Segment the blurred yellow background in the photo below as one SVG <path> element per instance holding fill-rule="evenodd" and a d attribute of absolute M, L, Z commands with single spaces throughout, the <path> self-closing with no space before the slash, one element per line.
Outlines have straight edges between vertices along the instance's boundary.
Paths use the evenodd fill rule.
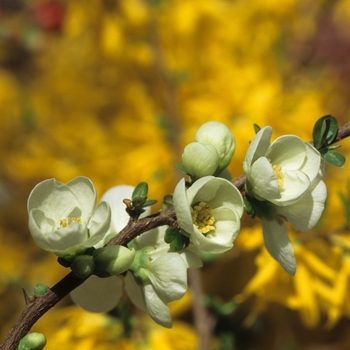
<path fill-rule="evenodd" d="M 37 282 L 52 285 L 67 273 L 53 255 L 40 250 L 31 238 L 27 225 L 26 201 L 31 190 L 38 182 L 53 177 L 64 183 L 80 174 L 93 180 L 100 197 L 110 186 L 147 181 L 150 189 L 149 196 L 161 202 L 164 195 L 170 193 L 181 176 L 173 167 L 181 162 L 182 147 L 193 140 L 196 129 L 205 121 L 216 120 L 225 123 L 235 135 L 237 143 L 236 153 L 229 167 L 234 177 L 242 174 L 242 162 L 250 140 L 254 137 L 253 123 L 273 126 L 273 138 L 288 133 L 296 134 L 306 141 L 311 140 L 313 124 L 322 115 L 333 114 L 341 126 L 350 120 L 350 3 L 346 0 L 153 0 L 2 0 L 0 4 L 0 332 L 2 340 L 24 307 L 21 287 L 30 294 Z M 216 349 L 264 349 L 283 350 L 306 349 L 350 349 L 349 329 L 350 325 L 350 230 L 339 192 L 349 195 L 350 166 L 346 163 L 341 169 L 330 166 L 326 180 L 329 194 L 326 211 L 319 225 L 307 234 L 291 232 L 298 265 L 296 277 L 289 277 L 264 250 L 259 222 L 245 217 L 234 249 L 218 258 L 208 257 L 202 271 L 204 293 L 221 297 L 224 303 L 233 300 L 239 305 L 233 314 L 221 315 L 212 311 L 217 323 L 210 347 Z M 124 333 L 121 318 L 86 313 L 73 306 L 68 297 L 43 317 L 34 328 L 49 337 L 46 349 L 104 350 L 109 349 L 195 349 L 198 341 L 191 311 L 192 299 L 200 297 L 190 293 L 172 307 L 175 320 L 173 329 L 167 330 L 155 325 L 146 314 L 131 309 L 138 317 L 129 337 Z M 350 140 L 342 140 L 341 153 L 350 158 Z"/>

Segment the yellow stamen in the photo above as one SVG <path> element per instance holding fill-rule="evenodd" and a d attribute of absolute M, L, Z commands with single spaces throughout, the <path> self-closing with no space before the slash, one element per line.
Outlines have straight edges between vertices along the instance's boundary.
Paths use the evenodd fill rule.
<path fill-rule="evenodd" d="M 192 214 L 193 221 L 197 228 L 205 235 L 206 235 L 211 231 L 215 230 L 215 225 L 214 227 L 215 219 L 212 215 L 211 217 L 212 209 L 204 202 L 200 202 L 200 203 L 196 205 L 192 208 L 193 210 L 191 214 Z"/>
<path fill-rule="evenodd" d="M 280 166 L 274 165 L 272 166 L 277 178 L 278 183 L 279 187 L 283 187 L 284 183 L 282 172 L 282 167 Z"/>
<path fill-rule="evenodd" d="M 73 217 L 69 219 L 68 220 L 64 218 L 65 219 L 61 219 L 59 223 L 60 225 L 59 229 L 60 228 L 64 228 L 68 226 L 72 223 L 77 223 L 82 224 L 82 222 L 81 218 L 77 218 Z"/>

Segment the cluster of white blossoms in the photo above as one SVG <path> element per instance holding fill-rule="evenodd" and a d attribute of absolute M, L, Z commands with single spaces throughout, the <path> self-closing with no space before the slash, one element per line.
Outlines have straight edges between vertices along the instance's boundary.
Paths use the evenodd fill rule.
<path fill-rule="evenodd" d="M 268 250 L 289 274 L 295 275 L 296 264 L 291 243 L 288 237 L 286 222 L 290 222 L 297 230 L 306 231 L 316 224 L 322 213 L 327 194 L 323 178 L 322 164 L 320 154 L 316 149 L 296 136 L 290 135 L 280 137 L 270 144 L 272 130 L 269 126 L 260 130 L 250 144 L 243 166 L 246 177 L 244 197 L 229 179 L 229 173 L 226 168 L 230 162 L 235 150 L 235 140 L 230 130 L 218 121 L 203 124 L 196 133 L 195 141 L 184 148 L 182 169 L 186 174 L 188 180 L 182 179 L 176 186 L 172 197 L 178 226 L 170 233 L 183 241 L 176 249 L 171 245 L 167 232 L 169 228 L 162 226 L 142 234 L 125 246 L 105 245 L 127 225 L 129 217 L 122 200 L 133 198 L 134 187 L 125 185 L 113 187 L 102 196 L 100 203 L 96 207 L 96 191 L 90 180 L 85 177 L 78 177 L 65 184 L 52 179 L 41 182 L 32 191 L 28 200 L 29 228 L 34 240 L 44 249 L 55 253 L 64 265 L 71 268 L 76 277 L 87 280 L 71 293 L 73 301 L 90 312 L 107 312 L 118 304 L 124 290 L 136 306 L 147 311 L 154 321 L 166 327 L 171 327 L 172 321 L 168 303 L 181 298 L 187 291 L 187 269 L 202 267 L 199 251 L 217 254 L 230 250 L 240 230 L 240 219 L 248 202 L 249 212 L 261 218 L 265 243 Z M 150 214 L 149 206 L 139 211 L 144 218 Z"/>

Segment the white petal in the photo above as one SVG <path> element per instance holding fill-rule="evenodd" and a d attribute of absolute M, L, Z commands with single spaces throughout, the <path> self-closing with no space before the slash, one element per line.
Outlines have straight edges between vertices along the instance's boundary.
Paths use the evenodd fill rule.
<path fill-rule="evenodd" d="M 68 249 L 70 250 L 77 246 L 81 246 L 87 239 L 87 231 L 86 226 L 78 223 L 72 223 L 66 227 L 53 229 L 53 231 L 48 231 L 46 232 L 42 230 L 50 227 L 50 223 L 43 212 L 38 209 L 33 209 L 29 214 L 29 227 L 32 235 L 35 241 L 43 248 L 50 251 L 64 251 Z"/>
<path fill-rule="evenodd" d="M 321 165 L 321 159 L 322 159 L 319 152 L 312 146 L 308 143 L 305 143 L 306 147 L 306 156 L 305 161 L 301 169 L 309 178 L 311 182 L 315 179 L 319 172 Z"/>
<path fill-rule="evenodd" d="M 276 220 L 269 221 L 262 218 L 261 221 L 263 230 L 264 242 L 267 249 L 274 259 L 278 261 L 287 273 L 291 275 L 295 275 L 296 269 L 296 260 L 295 260 L 293 247 L 289 239 L 288 234 L 288 230 L 286 224 L 283 222 L 280 223 Z"/>
<path fill-rule="evenodd" d="M 316 186 L 314 185 L 295 203 L 289 206 L 284 207 L 280 207 L 278 211 L 283 215 L 286 216 L 295 229 L 301 231 L 305 232 L 312 228 L 316 225 L 320 218 L 323 212 L 325 203 L 327 196 L 327 190 L 326 186 L 323 181 L 319 181 Z"/>
<path fill-rule="evenodd" d="M 91 180 L 86 177 L 81 176 L 75 178 L 67 183 L 67 185 L 72 192 L 78 199 L 80 204 L 79 207 L 81 209 L 82 213 L 88 221 L 93 213 L 96 202 L 96 197 L 97 197 L 95 188 Z"/>
<path fill-rule="evenodd" d="M 129 216 L 126 211 L 126 207 L 122 200 L 127 199 L 131 199 L 133 191 L 134 191 L 135 187 L 126 185 L 120 185 L 111 188 L 103 194 L 101 198 L 101 202 L 103 201 L 108 203 L 111 209 L 112 214 L 111 219 L 111 228 L 109 232 L 120 232 L 127 224 L 129 220 Z"/>
<path fill-rule="evenodd" d="M 198 255 L 198 251 L 197 247 L 192 244 L 189 245 L 189 246 L 180 252 L 179 253 L 180 257 L 184 260 L 185 263 L 187 268 L 198 268 L 203 266 L 203 264 L 199 256 Z"/>
<path fill-rule="evenodd" d="M 144 296 L 142 291 L 142 287 L 139 286 L 136 282 L 134 277 L 131 272 L 127 272 L 127 274 L 124 279 L 125 286 L 125 290 L 127 293 L 133 304 L 140 309 L 145 310 L 146 310 L 146 305 L 144 301 Z"/>
<path fill-rule="evenodd" d="M 75 207 L 79 207 L 80 204 L 78 199 L 69 188 L 66 184 L 61 183 L 54 179 L 48 179 L 36 185 L 30 194 L 28 200 L 27 205 L 28 213 L 35 208 L 40 209 L 44 211 L 46 216 L 50 218 L 55 220 L 56 224 L 59 225 L 59 220 L 66 217 Z"/>
<path fill-rule="evenodd" d="M 208 181 L 207 181 L 197 193 L 193 200 L 195 202 L 204 200 L 212 209 L 219 207 L 225 207 L 229 208 L 237 213 L 241 217 L 243 213 L 244 209 L 243 199 L 239 191 L 230 181 L 220 178 L 212 178 Z M 212 197 L 204 199 L 204 195 L 209 192 L 212 193 Z M 215 192 L 210 189 L 214 188 Z"/>
<path fill-rule="evenodd" d="M 197 202 L 202 201 L 206 202 L 214 198 L 220 185 L 220 182 L 215 180 L 220 179 L 218 178 L 211 176 L 207 176 L 199 179 L 193 183 L 191 187 L 187 191 L 187 195 L 188 203 L 193 204 Z"/>
<path fill-rule="evenodd" d="M 105 202 L 100 202 L 96 208 L 88 226 L 90 233 L 90 240 L 86 241 L 85 246 L 93 246 L 100 242 L 104 243 L 104 238 L 106 235 L 110 226 L 111 216 L 111 211 L 109 205 Z"/>
<path fill-rule="evenodd" d="M 173 202 L 176 214 L 178 225 L 183 229 L 189 233 L 193 232 L 193 221 L 190 207 L 188 199 L 186 194 L 185 181 L 184 179 L 181 179 L 175 188 L 173 196 Z M 203 180 L 202 178 L 197 181 Z"/>
<path fill-rule="evenodd" d="M 92 274 L 85 282 L 70 293 L 70 295 L 74 303 L 75 303 L 84 309 L 91 312 L 105 313 L 113 309 L 118 303 L 122 295 L 122 282 L 120 278 L 113 276 L 105 278 L 100 278 Z"/>
<path fill-rule="evenodd" d="M 292 135 L 285 135 L 276 139 L 271 145 L 265 155 L 271 162 L 274 165 L 283 166 L 281 167 L 290 170 L 296 170 L 300 168 L 304 162 L 306 154 L 306 147 L 304 142 L 299 137 Z"/>
<path fill-rule="evenodd" d="M 187 268 L 185 263 L 178 253 L 167 253 L 152 261 L 149 266 L 149 278 L 154 288 L 164 301 L 170 302 L 171 301 L 180 299 L 184 295 L 187 290 Z"/>
<path fill-rule="evenodd" d="M 255 161 L 251 169 L 249 180 L 253 188 L 253 192 L 259 196 L 260 198 L 268 200 L 277 199 L 281 197 L 278 183 L 276 175 L 270 163 L 267 158 L 262 157 Z"/>
<path fill-rule="evenodd" d="M 216 228 L 214 233 L 211 233 L 205 236 L 204 234 L 197 229 L 195 229 L 195 235 L 191 238 L 196 246 L 203 251 L 216 254 L 225 252 L 232 248 L 233 242 L 237 236 L 240 228 L 240 220 L 236 212 L 233 211 L 228 208 L 222 207 L 224 208 L 218 208 L 213 210 L 212 213 L 216 221 L 214 225 Z"/>
<path fill-rule="evenodd" d="M 150 284 L 145 286 L 144 287 L 144 294 L 146 306 L 147 310 L 149 314 L 155 322 L 167 328 L 172 328 L 172 320 L 169 308 L 167 305 L 155 291 L 152 285 Z"/>
<path fill-rule="evenodd" d="M 282 187 L 281 194 L 281 198 L 277 199 L 270 199 L 270 201 L 277 205 L 283 206 L 288 205 L 293 203 L 301 197 L 310 187 L 311 183 L 307 175 L 300 171 L 288 171 L 283 174 L 283 179 L 284 183 Z"/>
<path fill-rule="evenodd" d="M 253 162 L 254 162 L 260 157 L 264 156 L 270 144 L 270 140 L 272 135 L 272 129 L 270 126 L 266 126 L 259 131 L 256 135 L 251 142 L 246 154 L 243 164 L 244 173 L 248 172 Z"/>

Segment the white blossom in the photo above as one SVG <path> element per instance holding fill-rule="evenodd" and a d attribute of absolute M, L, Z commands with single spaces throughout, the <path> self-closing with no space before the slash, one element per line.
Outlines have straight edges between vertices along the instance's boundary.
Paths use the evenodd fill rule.
<path fill-rule="evenodd" d="M 200 179 L 193 183 L 192 186 L 186 189 L 184 179 L 180 180 L 175 189 L 173 197 L 173 201 L 178 223 L 184 234 L 188 236 L 193 244 L 203 251 L 214 253 L 222 253 L 230 249 L 240 229 L 240 219 L 243 213 L 243 200 L 239 191 L 232 183 L 225 179 L 211 176 L 207 176 Z"/>

